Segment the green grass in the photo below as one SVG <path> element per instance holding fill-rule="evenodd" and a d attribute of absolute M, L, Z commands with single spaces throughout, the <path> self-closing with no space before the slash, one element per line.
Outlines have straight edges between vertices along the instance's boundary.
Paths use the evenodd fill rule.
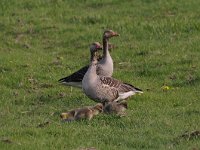
<path fill-rule="evenodd" d="M 181 149 L 200 149 L 200 141 L 199 137 L 189 139 L 180 137 L 186 132 L 200 130 L 200 68 L 200 43 L 200 1 L 194 0 L 171 0 L 167 1 L 161 0 L 137 0 L 133 1 L 111 0 L 93 1 L 51 0 L 0 0 L 0 106 L 0 149 L 77 149 L 94 147 L 101 150 L 108 149 Z M 117 31 L 121 36 L 110 40 L 116 47 L 112 52 L 115 68 L 114 77 L 132 84 L 144 90 L 144 94 L 132 97 L 128 102 L 129 107 L 126 117 L 122 118 L 106 115 L 99 115 L 90 122 L 86 121 L 64 123 L 60 122 L 59 114 L 63 111 L 82 106 L 95 104 L 90 100 L 78 89 L 58 85 L 57 80 L 70 74 L 89 62 L 89 43 L 96 41 L 101 41 L 103 31 L 108 28 Z M 38 125 L 46 122 L 51 123 L 39 129 Z M 161 90 L 164 84 L 171 88 L 166 91 Z"/>

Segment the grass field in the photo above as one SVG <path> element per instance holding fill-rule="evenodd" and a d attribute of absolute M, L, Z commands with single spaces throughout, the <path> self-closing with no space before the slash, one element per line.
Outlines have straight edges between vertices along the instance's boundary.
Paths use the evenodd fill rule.
<path fill-rule="evenodd" d="M 0 149 L 69 149 L 94 148 L 99 150 L 134 149 L 161 149 L 200 150 L 200 136 L 193 136 L 192 131 L 200 131 L 200 21 L 200 0 L 137 0 L 133 1 L 111 0 L 83 0 L 74 1 L 70 0 L 0 0 Z M 67 87 L 58 84 L 57 80 L 70 74 L 89 63 L 89 43 L 101 40 L 104 29 L 112 29 L 118 32 L 121 36 L 110 40 L 116 47 L 112 52 L 115 70 L 113 77 L 128 82 L 144 90 L 144 94 L 135 96 L 130 99 L 126 117 L 120 118 L 103 114 L 96 117 L 91 122 L 85 121 L 66 123 L 60 121 L 59 114 L 64 111 L 82 106 L 96 104 L 83 94 L 81 90 L 75 88 Z M 169 89 L 163 89 L 163 85 L 169 87 Z"/>

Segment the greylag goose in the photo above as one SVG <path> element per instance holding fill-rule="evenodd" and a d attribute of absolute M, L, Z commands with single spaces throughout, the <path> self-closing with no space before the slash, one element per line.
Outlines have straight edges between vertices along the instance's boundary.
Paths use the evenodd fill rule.
<path fill-rule="evenodd" d="M 111 30 L 106 30 L 103 35 L 103 56 L 98 58 L 98 62 L 99 60 L 97 67 L 97 74 L 107 76 L 112 76 L 113 70 L 113 61 L 110 55 L 109 51 L 109 47 L 108 40 L 113 37 L 115 36 L 119 36 L 119 34 Z M 80 88 L 82 88 L 82 80 L 89 67 L 89 65 L 88 65 L 84 67 L 70 75 L 66 77 L 59 79 L 59 82 L 63 84 L 68 86 L 72 86 Z"/>
<path fill-rule="evenodd" d="M 97 52 L 95 51 L 91 51 L 91 61 L 90 66 L 87 71 L 82 81 L 82 85 L 84 93 L 91 99 L 97 102 L 99 102 L 105 104 L 112 101 L 119 102 L 137 93 L 143 93 L 141 89 L 137 88 L 132 85 L 127 83 L 123 83 L 123 82 L 111 77 L 100 75 L 97 74 L 97 67 L 98 63 L 97 56 Z"/>

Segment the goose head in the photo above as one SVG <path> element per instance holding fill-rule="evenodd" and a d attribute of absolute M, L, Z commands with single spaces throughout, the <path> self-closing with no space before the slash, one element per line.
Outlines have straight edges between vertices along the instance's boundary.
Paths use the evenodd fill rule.
<path fill-rule="evenodd" d="M 115 36 L 119 36 L 119 34 L 118 33 L 111 30 L 105 30 L 103 36 L 103 37 L 108 39 Z"/>
<path fill-rule="evenodd" d="M 99 42 L 95 42 L 90 45 L 91 61 L 95 64 L 99 61 L 98 60 L 99 56 L 97 51 L 100 50 L 102 50 L 102 47 L 100 43 Z"/>
<path fill-rule="evenodd" d="M 95 42 L 90 45 L 90 49 L 91 53 L 93 53 L 99 50 L 102 50 L 102 47 L 100 43 L 99 42 Z"/>

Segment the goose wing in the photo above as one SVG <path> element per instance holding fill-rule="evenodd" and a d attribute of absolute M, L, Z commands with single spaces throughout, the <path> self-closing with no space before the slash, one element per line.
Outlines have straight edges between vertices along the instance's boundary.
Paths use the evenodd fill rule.
<path fill-rule="evenodd" d="M 58 81 L 62 83 L 75 82 L 82 82 L 82 80 L 89 67 L 90 66 L 86 66 L 84 67 L 83 67 L 77 71 L 70 75 L 66 77 L 59 79 Z"/>
<path fill-rule="evenodd" d="M 108 96 L 110 101 L 119 100 L 125 99 L 135 94 L 136 93 L 143 93 L 141 89 L 137 88 L 130 84 L 126 83 L 124 83 L 118 80 L 111 77 L 109 77 L 101 76 L 100 79 L 100 83 L 101 81 L 102 88 L 104 88 L 107 94 L 106 96 Z"/>
<path fill-rule="evenodd" d="M 77 82 L 82 82 L 82 80 L 89 67 L 89 65 L 83 67 L 82 68 L 70 75 L 66 77 L 59 79 L 58 81 L 62 83 Z M 98 60 L 99 62 L 102 58 L 102 57 L 99 53 L 98 55 Z"/>
<path fill-rule="evenodd" d="M 123 83 L 120 85 L 119 92 L 122 93 L 133 91 L 137 93 L 143 93 L 142 90 L 128 83 Z"/>

